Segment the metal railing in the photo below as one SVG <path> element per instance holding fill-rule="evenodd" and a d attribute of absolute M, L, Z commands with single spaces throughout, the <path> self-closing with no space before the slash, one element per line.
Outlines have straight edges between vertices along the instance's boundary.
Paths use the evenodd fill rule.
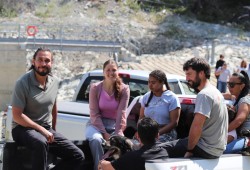
<path fill-rule="evenodd" d="M 82 25 L 83 26 L 69 25 L 61 25 L 39 24 L 41 25 L 35 24 L 1 24 L 0 27 L 0 38 L 27 38 L 48 39 L 54 39 L 75 40 L 104 41 L 117 41 L 117 35 L 120 33 L 116 31 L 116 30 L 109 27 L 101 26 L 97 27 L 92 26 L 88 26 Z M 37 32 L 33 35 L 29 35 L 29 28 L 33 28 L 31 27 L 35 27 L 37 28 Z"/>
<path fill-rule="evenodd" d="M 37 44 L 47 43 L 51 42 L 60 46 L 61 43 L 61 48 L 57 47 L 56 49 L 62 49 L 65 43 L 73 45 L 91 46 L 97 49 L 96 45 L 97 46 L 113 47 L 117 49 L 113 51 L 117 51 L 118 45 L 123 46 L 129 48 L 128 50 L 136 54 L 140 54 L 140 47 L 138 47 L 138 43 L 131 43 L 131 40 L 126 40 L 123 35 L 119 28 L 116 28 L 108 26 L 102 26 L 80 25 L 82 26 L 76 25 L 66 25 L 36 24 L 20 24 L 8 23 L 0 25 L 0 41 L 4 42 L 9 41 L 11 42 L 16 41 L 20 43 L 29 43 L 29 49 L 33 45 L 35 49 Z M 132 41 L 135 42 L 136 40 Z"/>

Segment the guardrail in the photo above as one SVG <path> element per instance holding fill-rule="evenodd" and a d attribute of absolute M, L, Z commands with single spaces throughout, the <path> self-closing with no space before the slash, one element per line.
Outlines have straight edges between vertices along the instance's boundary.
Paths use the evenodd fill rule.
<path fill-rule="evenodd" d="M 41 25 L 35 24 L 1 24 L 0 27 L 0 38 L 21 38 L 48 39 L 81 40 L 89 40 L 94 41 L 98 40 L 103 41 L 117 41 L 118 39 L 117 40 L 118 35 L 121 36 L 116 30 L 110 27 L 101 26 L 99 27 L 89 26 L 81 25 L 83 26 L 69 25 L 59 25 L 39 24 Z"/>
<path fill-rule="evenodd" d="M 109 26 L 90 26 L 84 25 L 80 26 L 72 25 L 66 25 L 32 24 L 16 24 L 11 23 L 7 24 L 0 24 L 0 42 L 16 42 L 20 43 L 21 48 L 33 49 L 43 44 L 51 47 L 55 50 L 77 50 L 78 47 L 85 47 L 80 49 L 80 51 L 89 50 L 93 51 L 97 51 L 98 46 L 102 48 L 98 51 L 103 51 L 118 52 L 117 49 L 123 46 L 136 55 L 140 54 L 140 47 L 138 47 L 138 42 L 135 44 L 130 41 L 125 39 L 122 34 L 122 31 L 116 28 L 116 29 Z M 132 41 L 135 42 L 136 40 Z"/>

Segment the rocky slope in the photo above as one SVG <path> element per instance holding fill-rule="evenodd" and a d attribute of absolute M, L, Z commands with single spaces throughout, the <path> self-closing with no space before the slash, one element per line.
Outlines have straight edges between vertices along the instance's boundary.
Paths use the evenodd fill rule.
<path fill-rule="evenodd" d="M 229 24 L 226 26 L 201 22 L 191 18 L 177 15 L 165 10 L 157 12 L 145 12 L 132 10 L 126 5 L 126 1 L 116 2 L 112 0 L 104 0 L 100 1 L 95 0 L 91 1 L 72 1 L 63 10 L 53 5 L 53 10 L 49 11 L 51 5 L 49 2 L 45 8 L 50 15 L 42 18 L 36 16 L 38 9 L 31 3 L 30 9 L 22 13 L 19 17 L 11 19 L 0 19 L 1 25 L 6 23 L 30 25 L 30 24 L 39 26 L 40 30 L 44 30 L 45 34 L 40 35 L 43 37 L 52 38 L 60 38 L 59 29 L 69 27 L 66 39 L 77 39 L 77 38 L 103 41 L 110 40 L 123 42 L 127 41 L 133 44 L 139 48 L 142 55 L 138 57 L 140 63 L 120 61 L 120 65 L 124 68 L 141 69 L 151 70 L 162 67 L 161 59 L 166 59 L 172 65 L 171 61 L 179 61 L 180 65 L 174 67 L 178 70 L 182 69 L 181 65 L 185 60 L 194 56 L 206 57 L 211 63 L 212 55 L 212 48 L 214 45 L 214 60 L 217 60 L 219 54 L 224 54 L 232 70 L 239 64 L 241 59 L 246 57 L 249 62 L 250 54 L 250 32 L 244 32 L 239 29 L 231 28 Z M 102 62 L 113 56 L 109 53 L 95 53 L 91 52 L 55 52 L 55 63 L 53 71 L 63 81 L 59 96 L 60 101 L 62 99 L 70 100 L 76 86 L 79 81 L 79 75 L 89 70 L 102 67 Z M 152 61 L 151 58 L 159 59 L 150 67 L 148 61 Z M 27 66 L 33 52 L 27 56 Z M 79 31 L 85 36 L 79 36 Z M 170 68 L 163 71 L 169 72 Z M 181 74 L 181 72 L 177 71 L 176 72 Z"/>

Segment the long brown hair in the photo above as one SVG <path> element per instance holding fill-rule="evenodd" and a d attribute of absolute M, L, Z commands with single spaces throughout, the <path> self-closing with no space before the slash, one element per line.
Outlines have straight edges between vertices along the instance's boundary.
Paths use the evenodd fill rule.
<path fill-rule="evenodd" d="M 243 59 L 241 62 L 240 67 L 243 68 L 247 68 L 247 64 L 246 60 Z"/>
<path fill-rule="evenodd" d="M 115 89 L 114 94 L 115 98 L 117 101 L 120 100 L 121 96 L 121 89 L 122 79 L 118 76 L 116 79 L 116 81 L 114 85 L 114 91 Z M 118 65 L 115 60 L 111 59 L 110 59 L 106 61 L 105 61 L 103 65 L 103 71 L 107 65 L 110 64 L 115 64 L 118 69 Z"/>

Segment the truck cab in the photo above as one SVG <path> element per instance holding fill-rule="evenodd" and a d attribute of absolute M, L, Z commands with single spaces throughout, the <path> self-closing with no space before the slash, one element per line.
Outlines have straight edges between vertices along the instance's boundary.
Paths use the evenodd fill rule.
<path fill-rule="evenodd" d="M 58 102 L 58 113 L 57 130 L 68 138 L 72 140 L 84 140 L 86 139 L 84 134 L 87 123 L 89 119 L 89 98 L 90 84 L 103 80 L 103 70 L 95 70 L 86 73 L 83 75 L 71 102 L 64 101 Z M 182 116 L 181 120 L 182 124 L 177 131 L 179 131 L 179 137 L 186 137 L 188 132 L 185 126 L 189 126 L 191 124 L 186 120 L 192 121 L 192 117 L 193 113 L 196 95 L 194 91 L 188 87 L 184 76 L 168 74 L 167 77 L 168 82 L 171 89 L 178 97 L 180 101 L 182 110 L 181 116 Z M 139 116 L 139 112 L 134 114 L 135 109 L 132 109 L 133 108 L 138 106 L 138 100 L 131 105 L 132 101 L 137 97 L 143 95 L 150 90 L 148 88 L 148 83 L 149 71 L 133 70 L 119 70 L 119 75 L 122 79 L 125 84 L 129 85 L 130 91 L 130 98 L 128 107 L 127 112 L 128 119 L 127 120 L 128 125 L 136 127 L 135 117 Z M 133 113 L 131 115 L 131 109 Z"/>

